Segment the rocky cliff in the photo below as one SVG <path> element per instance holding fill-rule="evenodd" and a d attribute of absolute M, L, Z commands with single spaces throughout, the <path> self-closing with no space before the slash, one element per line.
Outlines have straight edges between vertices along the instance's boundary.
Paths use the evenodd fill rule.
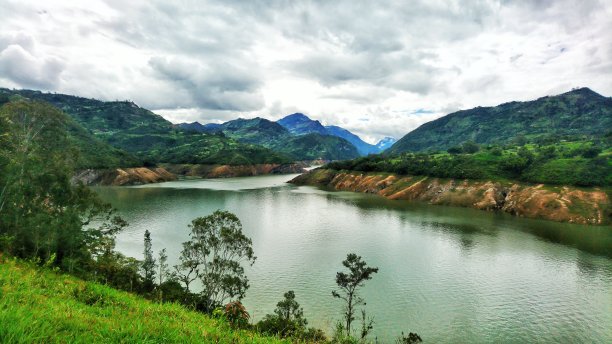
<path fill-rule="evenodd" d="M 98 170 L 90 169 L 79 171 L 73 178 L 73 182 L 81 182 L 86 185 L 111 185 L 115 186 L 130 185 L 136 185 L 161 182 L 176 180 L 177 178 L 175 174 L 169 172 L 165 169 L 160 167 L 154 168 L 138 167 L 140 168 L 127 168 L 105 169 Z"/>
<path fill-rule="evenodd" d="M 426 177 L 400 176 L 389 174 L 337 171 L 324 169 L 317 169 L 294 178 L 290 183 L 301 185 L 322 186 L 337 190 L 371 193 L 395 200 L 406 200 L 445 205 L 460 206 L 492 211 L 502 211 L 517 216 L 583 224 L 607 224 L 612 222 L 612 207 L 607 193 L 597 188 L 585 190 L 573 187 L 540 185 L 532 185 L 510 182 L 503 182 L 445 179 Z"/>

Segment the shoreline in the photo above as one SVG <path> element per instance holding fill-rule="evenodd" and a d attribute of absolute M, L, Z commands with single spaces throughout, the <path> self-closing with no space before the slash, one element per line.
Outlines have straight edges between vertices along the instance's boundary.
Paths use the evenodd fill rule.
<path fill-rule="evenodd" d="M 424 203 L 434 205 L 445 205 L 471 208 L 488 211 L 501 211 L 515 216 L 529 218 L 589 225 L 610 225 L 611 206 L 609 198 L 606 192 L 598 188 L 587 190 L 575 187 L 544 185 L 545 184 L 529 185 L 525 183 L 509 182 L 444 179 L 431 177 L 401 176 L 386 173 L 369 173 L 350 171 L 338 171 L 326 169 L 317 169 L 303 174 L 288 182 L 293 184 L 325 187 L 337 191 L 349 191 L 375 194 L 389 199 Z"/>
<path fill-rule="evenodd" d="M 77 171 L 72 178 L 72 184 L 81 183 L 88 186 L 121 186 L 140 185 L 164 182 L 177 180 L 182 177 L 199 178 L 207 179 L 212 178 L 222 178 L 243 177 L 276 174 L 288 174 L 305 173 L 312 163 L 304 161 L 288 164 L 266 164 L 244 165 L 229 165 L 213 164 L 209 165 L 199 164 L 161 164 L 156 167 L 142 167 L 120 168 L 96 169 L 86 169 Z"/>

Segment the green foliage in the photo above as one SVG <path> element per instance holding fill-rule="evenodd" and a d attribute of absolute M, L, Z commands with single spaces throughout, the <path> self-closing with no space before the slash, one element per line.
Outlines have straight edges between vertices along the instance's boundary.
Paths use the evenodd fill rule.
<path fill-rule="evenodd" d="M 350 253 L 342 263 L 344 267 L 348 269 L 348 272 L 338 272 L 336 275 L 336 283 L 340 291 L 332 290 L 332 295 L 336 298 L 343 300 L 345 304 L 345 311 L 344 315 L 346 335 L 352 336 L 351 327 L 352 323 L 355 319 L 355 308 L 361 305 L 365 305 L 365 300 L 357 293 L 359 288 L 364 286 L 365 281 L 370 280 L 373 274 L 378 273 L 378 268 L 367 266 L 367 263 L 354 253 Z M 365 312 L 364 315 L 365 322 Z M 365 334 L 367 335 L 367 330 Z"/>
<path fill-rule="evenodd" d="M 7 103 L 0 108 L 0 125 L 3 129 L 0 144 L 0 236 L 3 238 L 3 250 L 13 255 L 43 262 L 55 256 L 55 265 L 72 272 L 87 271 L 86 267 L 103 254 L 105 247 L 114 245 L 113 236 L 127 224 L 120 219 L 113 216 L 111 206 L 102 203 L 92 191 L 80 185 L 72 185 L 70 180 L 74 166 L 74 153 L 70 148 L 66 116 L 60 111 L 45 103 L 25 101 Z M 99 225 L 91 227 L 94 222 Z"/>
<path fill-rule="evenodd" d="M 0 256 L 0 338 L 7 343 L 199 343 L 289 343 L 287 341 L 259 334 L 253 331 L 232 328 L 226 321 L 193 311 L 177 304 L 168 303 L 164 304 L 154 303 L 129 293 L 118 291 L 106 286 L 39 268 Z"/>
<path fill-rule="evenodd" d="M 144 236 L 144 254 L 143 252 L 144 259 L 141 266 L 144 281 L 144 288 L 149 292 L 153 290 L 155 283 L 156 268 L 157 264 L 153 256 L 152 243 L 150 232 L 146 229 Z"/>
<path fill-rule="evenodd" d="M 370 172 L 385 172 L 403 175 L 429 176 L 443 178 L 505 180 L 515 180 L 528 182 L 561 185 L 594 186 L 612 186 L 612 163 L 610 159 L 612 151 L 608 143 L 594 140 L 583 140 L 579 141 L 567 141 L 546 145 L 507 146 L 503 148 L 494 145 L 471 154 L 455 153 L 451 154 L 439 153 L 405 153 L 393 156 L 370 156 L 347 161 L 334 162 L 327 165 L 330 169 Z"/>
<path fill-rule="evenodd" d="M 181 264 L 174 267 L 182 277 L 183 282 L 191 280 L 191 276 L 197 276 L 203 285 L 202 299 L 205 304 L 204 308 L 209 311 L 223 304 L 224 300 L 237 298 L 239 300 L 243 298 L 249 286 L 242 263 L 253 265 L 256 259 L 252 247 L 252 240 L 243 234 L 241 221 L 232 213 L 225 211 L 217 210 L 211 215 L 194 219 L 191 225 L 190 241 L 183 244 L 184 249 L 181 255 Z M 187 289 L 189 283 L 185 283 Z"/>
<path fill-rule="evenodd" d="M 288 154 L 296 159 L 303 160 L 315 160 L 319 159 L 330 160 L 334 160 L 349 159 L 359 157 L 357 149 L 349 142 L 341 138 L 333 136 L 312 133 L 307 135 L 294 136 L 283 142 L 280 142 L 273 148 L 282 153 Z"/>
<path fill-rule="evenodd" d="M 295 299 L 295 292 L 289 291 L 284 294 L 284 299 L 278 302 L 274 314 L 267 314 L 261 321 L 257 323 L 256 327 L 260 332 L 271 335 L 276 335 L 282 338 L 288 338 L 318 342 L 323 341 L 327 338 L 321 330 L 313 328 L 307 328 L 307 321 L 303 316 L 303 310 Z"/>
<path fill-rule="evenodd" d="M 422 125 L 402 138 L 387 151 L 388 154 L 397 154 L 405 152 L 415 152 L 431 150 L 446 150 L 452 147 L 456 147 L 467 141 L 471 141 L 481 144 L 509 144 L 522 146 L 529 142 L 547 144 L 546 139 L 557 143 L 562 139 L 576 140 L 585 137 L 604 137 L 612 126 L 612 98 L 606 98 L 586 88 L 582 88 L 556 96 L 546 97 L 526 102 L 511 102 L 492 107 L 478 107 L 473 109 L 459 111 Z"/>

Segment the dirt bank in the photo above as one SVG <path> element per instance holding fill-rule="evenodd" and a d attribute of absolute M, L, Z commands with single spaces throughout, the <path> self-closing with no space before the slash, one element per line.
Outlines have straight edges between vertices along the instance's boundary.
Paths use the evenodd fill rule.
<path fill-rule="evenodd" d="M 323 186 L 337 190 L 361 192 L 377 194 L 390 199 L 418 201 L 426 203 L 467 207 L 491 211 L 503 211 L 517 216 L 583 224 L 611 224 L 611 206 L 607 193 L 597 188 L 587 190 L 572 187 L 520 184 L 522 183 L 443 179 L 427 177 L 399 176 L 388 174 L 338 171 L 318 169 L 297 177 L 289 183 L 301 185 Z"/>
<path fill-rule="evenodd" d="M 305 172 L 305 168 L 310 165 L 307 163 L 294 163 L 292 164 L 267 164 L 245 165 L 210 165 L 188 164 L 175 165 L 173 164 L 164 164 L 163 167 L 170 172 L 179 175 L 194 177 L 209 178 L 222 178 L 233 177 L 254 176 L 270 174 L 282 174 L 301 173 Z"/>
<path fill-rule="evenodd" d="M 136 185 L 169 181 L 178 179 L 175 174 L 171 173 L 165 169 L 160 167 L 154 168 L 139 167 L 139 168 L 98 169 L 98 170 L 89 169 L 80 171 L 73 177 L 73 182 L 81 182 L 86 185 L 111 185 L 115 186 L 130 185 Z"/>

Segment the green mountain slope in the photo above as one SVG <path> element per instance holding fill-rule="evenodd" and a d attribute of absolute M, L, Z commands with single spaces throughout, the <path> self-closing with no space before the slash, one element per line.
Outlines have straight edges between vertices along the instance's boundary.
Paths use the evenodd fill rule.
<path fill-rule="evenodd" d="M 216 129 L 222 131 L 225 135 L 241 142 L 261 145 L 269 148 L 273 147 L 276 143 L 289 139 L 291 135 L 284 127 L 274 122 L 258 117 L 251 119 L 243 119 L 241 118 L 223 123 Z"/>
<path fill-rule="evenodd" d="M 443 150 L 471 141 L 482 144 L 494 143 L 499 144 L 509 143 L 522 135 L 529 141 L 536 139 L 550 139 L 557 142 L 563 136 L 575 137 L 584 135 L 600 137 L 610 132 L 612 125 L 612 98 L 604 97 L 587 88 L 581 88 L 560 95 L 545 97 L 526 102 L 512 102 L 493 107 L 481 107 L 456 112 L 425 124 L 406 135 L 391 147 L 386 153 L 395 154 L 410 151 Z"/>
<path fill-rule="evenodd" d="M 287 129 L 278 123 L 257 117 L 252 119 L 238 119 L 226 122 L 215 128 L 226 136 L 243 143 L 256 144 L 270 149 L 281 154 L 284 154 L 296 160 L 311 160 L 318 159 L 333 160 L 350 159 L 360 156 L 356 149 L 351 143 L 344 139 L 339 137 L 314 133 L 303 135 L 295 136 Z M 192 128 L 187 130 L 193 132 Z"/>
<path fill-rule="evenodd" d="M 74 122 L 86 129 L 81 131 L 79 135 L 84 137 L 88 133 L 100 140 L 113 146 L 119 156 L 135 156 L 146 164 L 167 163 L 247 164 L 270 163 L 286 163 L 291 161 L 290 157 L 263 147 L 238 142 L 223 135 L 176 130 L 170 122 L 148 110 L 139 107 L 135 104 L 127 101 L 107 102 L 60 94 L 45 93 L 37 91 L 0 89 L 0 98 L 20 97 L 47 102 L 62 110 L 73 118 Z M 97 152 L 96 144 L 78 143 L 83 151 Z M 95 167 L 114 167 L 118 165 L 115 161 L 101 160 Z M 118 160 L 123 164 L 131 166 L 135 162 Z M 90 164 L 97 159 L 85 159 L 84 165 Z"/>
<path fill-rule="evenodd" d="M 301 160 L 315 160 L 319 159 L 330 160 L 342 160 L 356 158 L 360 156 L 354 145 L 341 138 L 333 136 L 312 133 L 309 134 L 292 137 L 286 141 L 279 144 L 273 148 L 278 151 L 295 157 Z"/>
<path fill-rule="evenodd" d="M 64 149 L 72 152 L 72 156 L 74 159 L 74 167 L 78 169 L 91 168 L 127 167 L 138 166 L 142 165 L 142 161 L 133 155 L 112 146 L 95 137 L 72 118 L 61 112 L 61 111 L 47 102 L 37 102 L 33 108 L 44 113 L 53 112 L 62 113 L 57 117 L 61 118 L 61 127 L 67 135 L 67 145 Z M 20 96 L 3 96 L 0 93 L 0 106 L 7 105 L 1 108 L 4 116 L 15 116 L 19 115 L 30 116 L 32 115 L 26 112 L 31 110 L 15 106 L 21 101 L 26 102 L 32 102 L 28 99 Z M 26 111 L 20 114 L 15 112 Z"/>
<path fill-rule="evenodd" d="M 38 268 L 26 264 L 3 258 L 0 252 L 0 338 L 2 342 L 11 343 L 286 343 L 290 342 L 244 330 L 234 330 L 224 321 L 189 310 L 177 304 L 167 303 L 163 304 L 155 303 L 129 293 L 116 290 L 106 286 Z"/>
<path fill-rule="evenodd" d="M 0 89 L 0 93 L 4 93 L 17 94 L 26 98 L 48 102 L 60 109 L 71 116 L 80 124 L 98 136 L 108 135 L 112 135 L 118 132 L 124 133 L 135 134 L 157 133 L 171 130 L 172 124 L 160 116 L 148 110 L 139 107 L 131 101 L 116 101 L 108 102 L 68 95 L 42 92 L 33 90 L 16 90 Z"/>

